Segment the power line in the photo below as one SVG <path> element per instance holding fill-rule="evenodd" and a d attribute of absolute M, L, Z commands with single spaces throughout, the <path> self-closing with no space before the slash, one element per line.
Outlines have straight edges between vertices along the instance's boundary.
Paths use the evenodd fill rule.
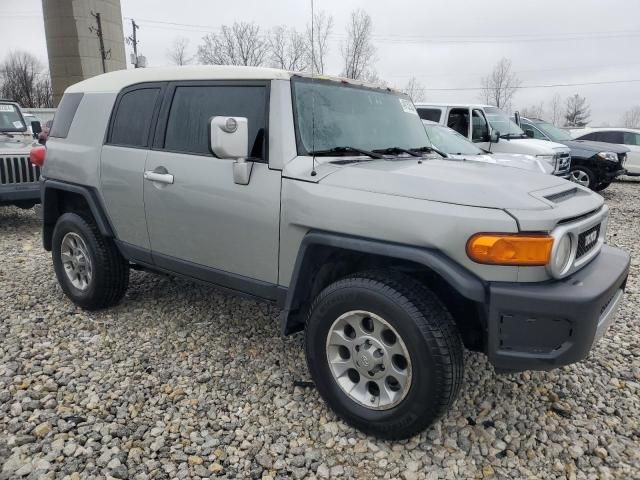
<path fill-rule="evenodd" d="M 596 85 L 601 85 L 616 84 L 640 82 L 640 79 L 630 79 L 626 80 L 621 80 L 601 81 L 593 82 L 571 83 L 546 84 L 538 85 L 528 85 L 512 87 L 512 88 L 517 89 L 553 88 L 564 87 Z M 423 91 L 466 91 L 485 90 L 487 87 L 470 87 L 448 88 L 432 88 L 423 87 L 416 89 Z"/>

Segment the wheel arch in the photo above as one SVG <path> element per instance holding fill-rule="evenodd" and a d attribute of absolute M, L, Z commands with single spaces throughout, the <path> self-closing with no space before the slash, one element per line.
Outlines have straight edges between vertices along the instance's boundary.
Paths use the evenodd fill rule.
<path fill-rule="evenodd" d="M 42 181 L 41 194 L 43 229 L 43 245 L 46 251 L 51 251 L 52 245 L 53 230 L 59 217 L 66 212 L 74 212 L 90 216 L 104 237 L 115 237 L 114 231 L 95 190 L 90 187 L 54 180 L 47 179 Z"/>
<path fill-rule="evenodd" d="M 373 268 L 393 268 L 407 272 L 441 293 L 449 291 L 452 295 L 451 304 L 455 305 L 458 300 L 464 304 L 464 311 L 474 310 L 473 314 L 481 315 L 475 309 L 486 302 L 486 285 L 481 279 L 437 250 L 417 247 L 394 243 L 321 231 L 310 231 L 303 239 L 298 254 L 280 318 L 282 334 L 287 335 L 303 330 L 307 311 L 314 297 L 326 286 L 336 280 L 350 274 Z M 451 312 L 455 318 L 457 312 Z"/>

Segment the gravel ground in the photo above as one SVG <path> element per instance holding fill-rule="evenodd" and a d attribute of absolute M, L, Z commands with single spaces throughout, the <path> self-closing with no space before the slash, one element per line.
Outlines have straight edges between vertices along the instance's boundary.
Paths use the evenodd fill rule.
<path fill-rule="evenodd" d="M 626 301 L 616 323 L 585 362 L 554 371 L 497 376 L 481 354 L 466 355 L 466 383 L 453 409 L 428 431 L 406 442 L 387 442 L 367 437 L 336 419 L 309 384 L 300 336 L 280 338 L 277 309 L 176 279 L 133 271 L 128 296 L 118 307 L 92 315 L 71 305 L 55 282 L 49 254 L 42 250 L 38 221 L 33 212 L 0 207 L 0 478 L 126 479 L 205 478 L 398 478 L 402 479 L 473 478 L 640 478 L 640 323 L 636 314 L 640 304 L 640 181 L 613 184 L 604 194 L 612 211 L 608 241 L 631 252 L 634 257 Z"/>

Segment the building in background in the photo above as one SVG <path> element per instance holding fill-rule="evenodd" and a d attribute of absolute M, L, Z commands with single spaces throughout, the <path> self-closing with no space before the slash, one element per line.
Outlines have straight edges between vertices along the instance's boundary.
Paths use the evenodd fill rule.
<path fill-rule="evenodd" d="M 102 73 L 126 68 L 124 38 L 120 0 L 42 0 L 49 64 L 55 105 L 57 105 L 65 89 L 72 84 Z"/>

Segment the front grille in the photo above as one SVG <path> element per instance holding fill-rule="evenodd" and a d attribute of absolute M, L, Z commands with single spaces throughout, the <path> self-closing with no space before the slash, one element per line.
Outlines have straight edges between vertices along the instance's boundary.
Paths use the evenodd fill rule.
<path fill-rule="evenodd" d="M 576 254 L 576 259 L 579 259 L 593 249 L 598 243 L 598 239 L 600 231 L 601 224 L 598 224 L 579 234 L 578 239 L 578 244 Z"/>
<path fill-rule="evenodd" d="M 39 181 L 40 175 L 40 168 L 32 164 L 26 156 L 0 156 L 0 185 L 9 185 L 35 183 Z"/>
<path fill-rule="evenodd" d="M 600 316 L 602 316 L 606 309 L 610 304 L 614 298 L 616 294 L 614 293 L 601 308 L 600 311 Z"/>
<path fill-rule="evenodd" d="M 563 153 L 558 155 L 557 159 L 557 163 L 556 174 L 563 174 L 569 172 L 571 164 L 571 158 L 569 153 Z"/>

